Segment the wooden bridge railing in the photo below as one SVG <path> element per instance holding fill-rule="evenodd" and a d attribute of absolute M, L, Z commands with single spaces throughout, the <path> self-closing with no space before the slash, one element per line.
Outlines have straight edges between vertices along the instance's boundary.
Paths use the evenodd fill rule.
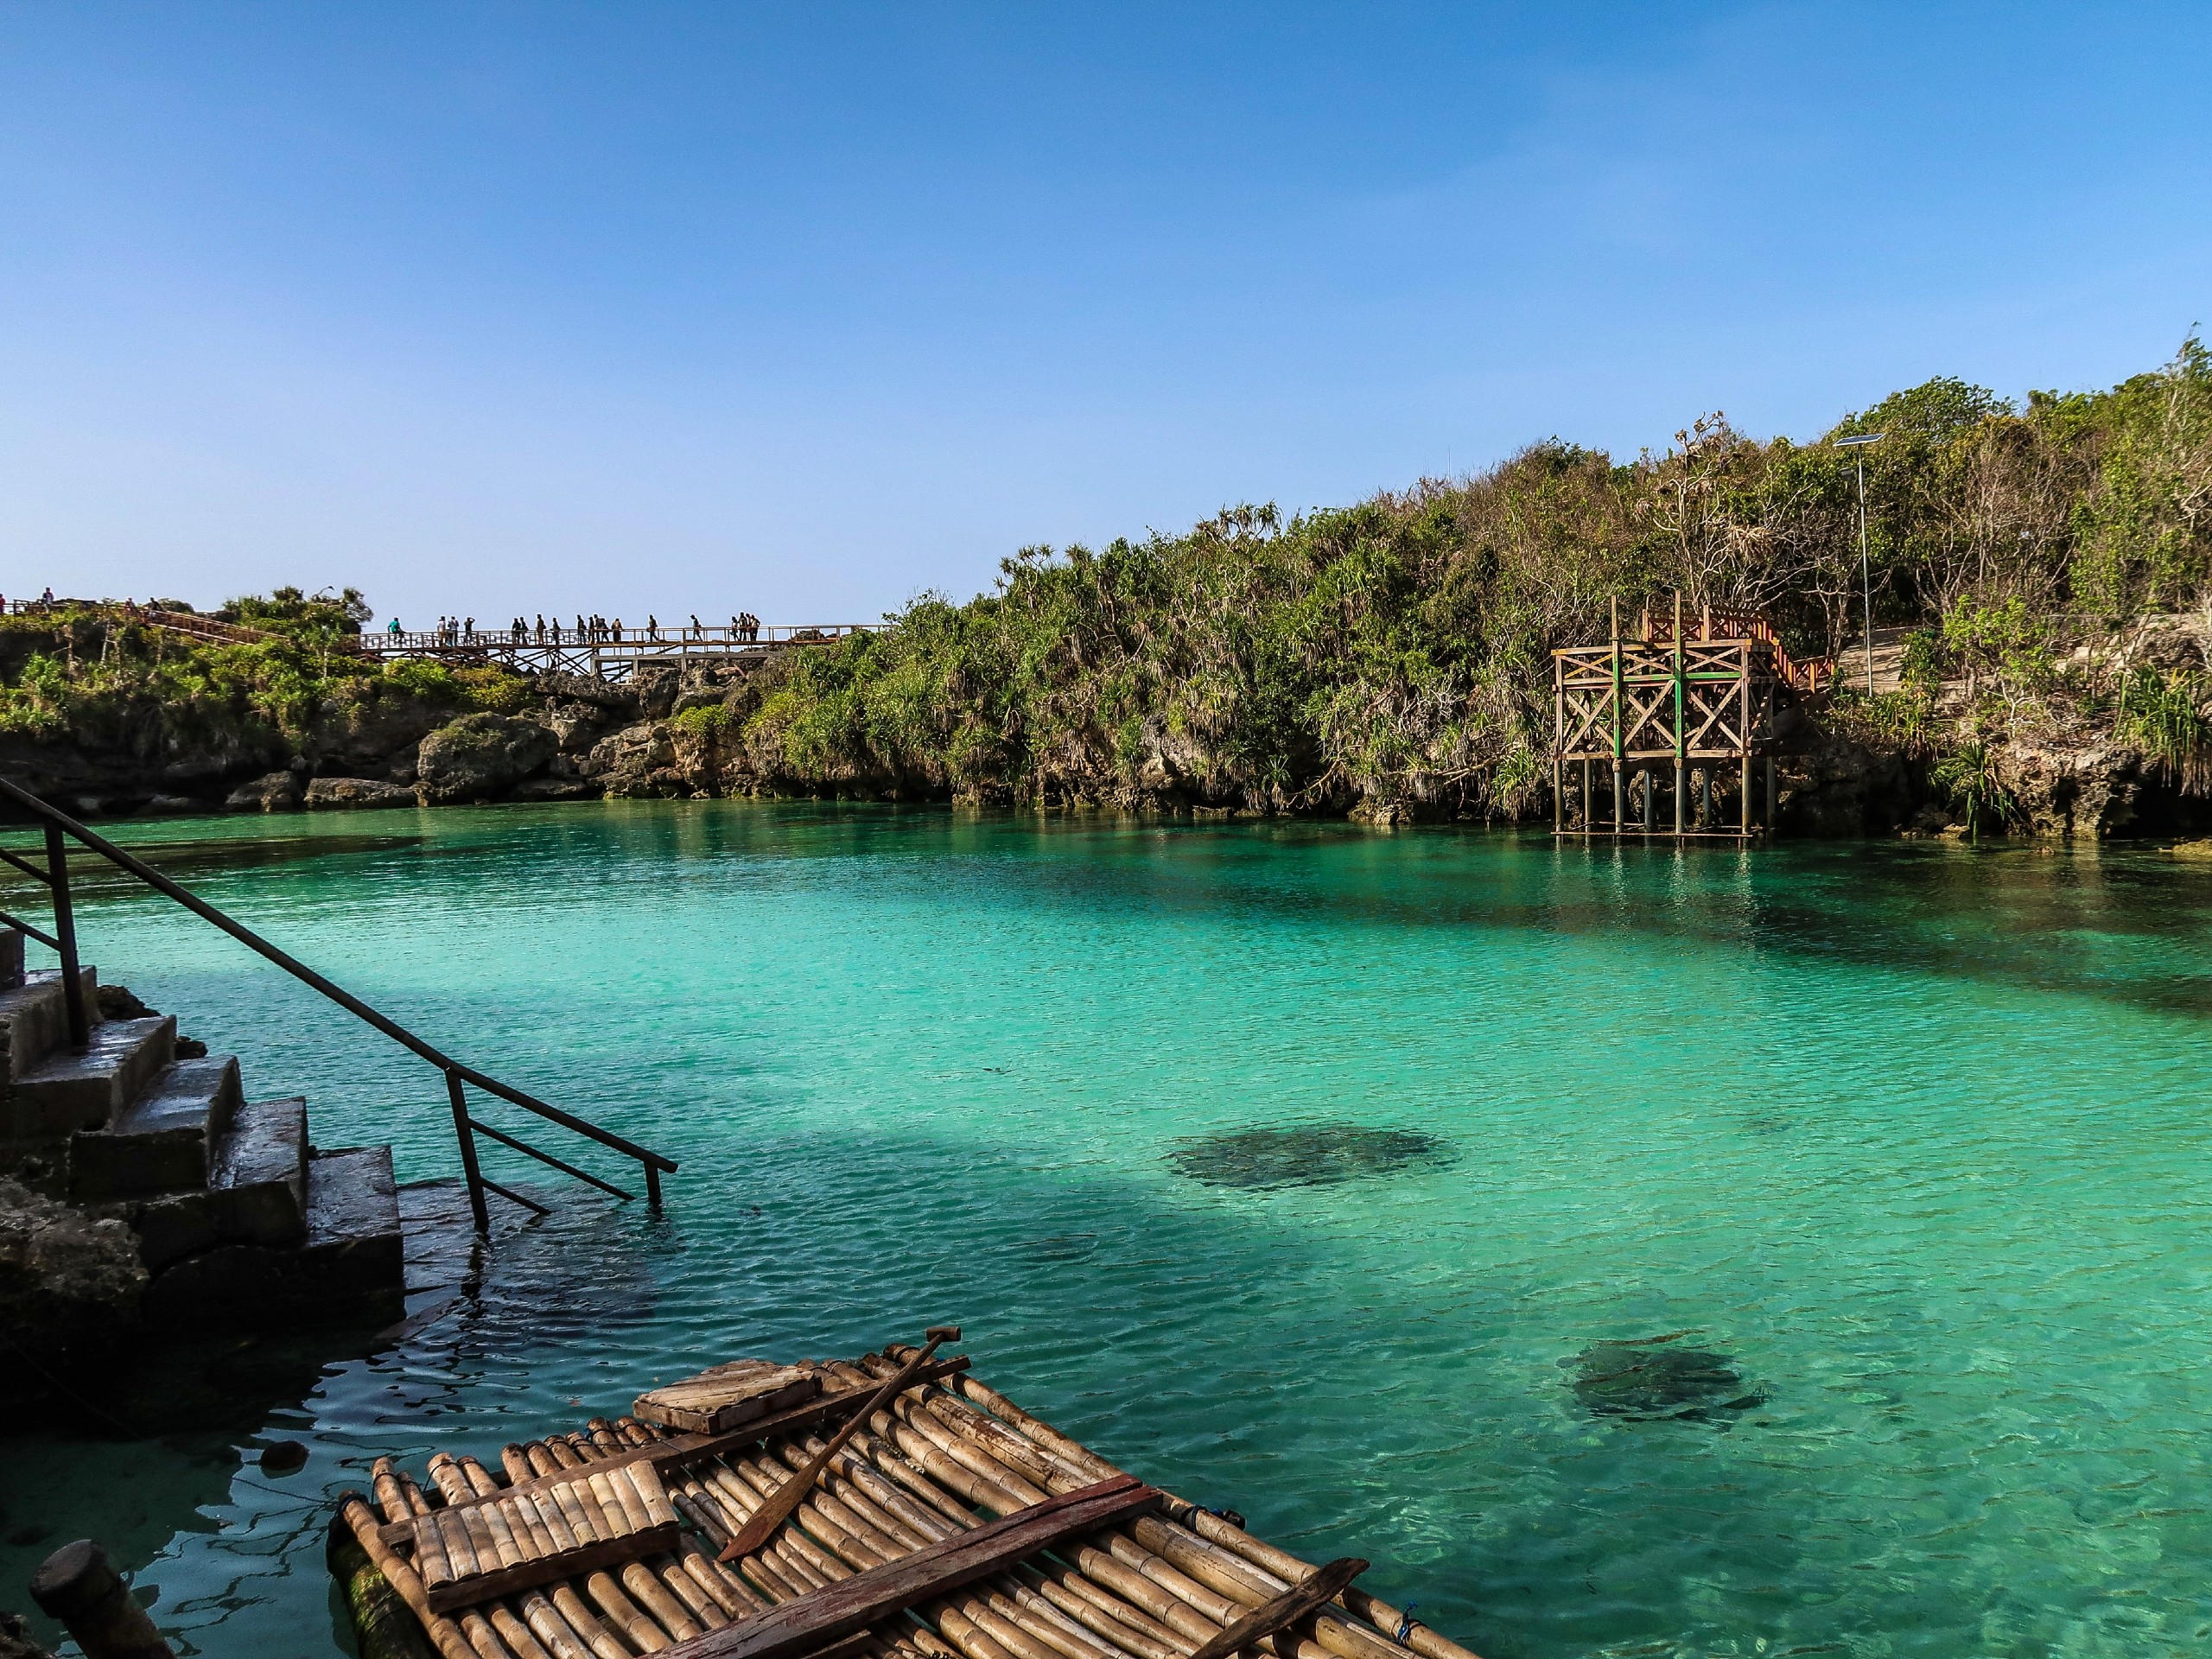
<path fill-rule="evenodd" d="M 610 622 L 578 626 L 557 622 L 521 629 L 454 628 L 339 633 L 330 639 L 333 648 L 377 660 L 416 657 L 502 662 L 518 668 L 601 672 L 609 661 L 626 666 L 643 659 L 670 656 L 738 656 L 826 644 L 874 629 L 871 624 L 745 625 L 649 625 L 639 628 Z M 57 599 L 51 601 L 10 601 L 8 612 L 29 616 L 65 610 L 90 611 L 124 625 L 152 628 L 213 644 L 264 643 L 286 636 L 199 614 L 108 600 Z"/>

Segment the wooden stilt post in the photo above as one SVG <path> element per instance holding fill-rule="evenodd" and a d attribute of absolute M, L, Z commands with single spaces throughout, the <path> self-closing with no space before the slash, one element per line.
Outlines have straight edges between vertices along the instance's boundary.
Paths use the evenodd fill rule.
<path fill-rule="evenodd" d="M 1765 759 L 1765 826 L 1770 833 L 1775 828 L 1777 807 L 1777 760 L 1770 753 Z"/>
<path fill-rule="evenodd" d="M 1748 839 L 1751 826 L 1752 802 L 1751 700 L 1751 678 L 1752 669 L 1752 645 L 1747 640 L 1739 646 L 1738 713 L 1739 721 L 1738 747 L 1741 790 L 1740 817 L 1740 834 Z"/>
<path fill-rule="evenodd" d="M 1611 600 L 1611 679 L 1610 710 L 1613 758 L 1613 810 L 1614 835 L 1624 834 L 1626 827 L 1624 763 L 1624 728 L 1623 698 L 1623 664 L 1618 596 Z"/>
<path fill-rule="evenodd" d="M 1565 829 L 1563 760 L 1565 723 L 1563 664 L 1560 658 L 1554 656 L 1554 746 L 1552 784 L 1554 800 L 1554 833 L 1559 834 Z"/>
<path fill-rule="evenodd" d="M 1685 830 L 1687 738 L 1686 654 L 1682 596 L 1679 591 L 1675 594 L 1674 625 L 1675 660 L 1674 664 L 1675 810 L 1675 834 L 1679 838 Z"/>
<path fill-rule="evenodd" d="M 1592 792 L 1592 770 L 1590 757 L 1586 753 L 1581 760 L 1581 828 L 1586 836 L 1594 831 L 1596 821 Z"/>

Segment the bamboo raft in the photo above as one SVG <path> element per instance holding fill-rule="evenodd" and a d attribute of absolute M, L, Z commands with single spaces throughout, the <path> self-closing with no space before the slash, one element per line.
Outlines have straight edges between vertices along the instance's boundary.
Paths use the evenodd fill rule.
<path fill-rule="evenodd" d="M 1241 1651 L 1287 1659 L 1476 1659 L 1476 1656 L 1350 1582 L 1367 1564 L 1352 1559 L 1317 1567 L 1249 1535 L 1235 1516 L 1207 1510 L 1132 1478 L 969 1374 L 969 1361 L 893 1344 L 856 1360 L 779 1367 L 744 1360 L 639 1399 L 632 1414 L 503 1449 L 499 1471 L 471 1457 L 433 1454 L 423 1484 L 385 1458 L 372 1465 L 373 1497 L 346 1493 L 333 1523 L 333 1565 L 357 1548 L 348 1592 L 366 1659 L 434 1652 L 446 1659 L 1226 1659 Z M 750 1366 L 761 1372 L 747 1406 L 716 1411 L 701 1390 Z M 753 1553 L 722 1561 L 749 1519 L 798 1503 Z M 886 1399 L 885 1385 L 911 1368 L 912 1381 Z M 831 1453 L 810 1484 L 798 1471 Z"/>

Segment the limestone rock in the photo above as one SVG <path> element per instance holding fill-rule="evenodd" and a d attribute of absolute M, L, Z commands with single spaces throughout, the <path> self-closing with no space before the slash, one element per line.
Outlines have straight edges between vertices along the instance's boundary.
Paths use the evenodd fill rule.
<path fill-rule="evenodd" d="M 432 804 L 488 798 L 542 768 L 559 747 L 554 733 L 533 721 L 486 713 L 467 715 L 436 730 L 423 740 L 416 761 L 423 801 Z"/>
<path fill-rule="evenodd" d="M 299 780 L 292 772 L 286 771 L 269 773 L 236 787 L 226 798 L 226 806 L 233 810 L 289 811 L 300 810 L 302 798 Z"/>
<path fill-rule="evenodd" d="M 538 717 L 555 734 L 562 754 L 587 755 L 618 715 L 602 706 L 579 701 L 556 701 L 547 703 Z"/>
<path fill-rule="evenodd" d="M 1920 792 L 1904 756 L 1873 750 L 1847 738 L 1821 733 L 1802 753 L 1783 760 L 1778 804 L 1783 824 L 1789 833 L 1847 836 L 1891 832 L 1905 825 L 1920 803 Z M 1734 810 L 1732 795 L 1726 806 L 1716 799 L 1716 810 Z"/>
<path fill-rule="evenodd" d="M 584 778 L 599 780 L 607 793 L 621 796 L 663 792 L 649 781 L 654 773 L 671 768 L 675 760 L 672 729 L 664 721 L 639 722 L 613 734 L 595 744 L 579 768 Z"/>
<path fill-rule="evenodd" d="M 510 798 L 518 801 L 557 801 L 600 798 L 606 793 L 603 785 L 575 777 L 547 776 L 529 780 L 515 787 L 511 792 Z"/>
<path fill-rule="evenodd" d="M 608 683 L 593 677 L 556 671 L 540 674 L 534 683 L 539 696 L 549 703 L 564 700 L 589 705 L 614 718 L 634 717 L 639 705 L 637 696 L 629 688 Z"/>
<path fill-rule="evenodd" d="M 0 1179 L 0 1326 L 66 1343 L 75 1338 L 113 1333 L 134 1319 L 147 1281 L 134 1235 L 121 1219 L 96 1220 L 73 1207 L 34 1193 L 14 1181 Z"/>
<path fill-rule="evenodd" d="M 419 804 L 415 791 L 401 784 L 363 778 L 321 778 L 311 781 L 305 793 L 305 805 L 310 810 L 411 807 Z"/>
<path fill-rule="evenodd" d="M 2145 783 L 2141 755 L 2133 748 L 2100 743 L 2069 747 L 2039 746 L 2016 740 L 2005 745 L 1999 756 L 1999 770 L 2033 835 L 2047 838 L 2102 839 L 2130 829 L 2137 817 Z"/>
<path fill-rule="evenodd" d="M 441 703 L 411 696 L 390 693 L 356 698 L 328 708 L 317 720 L 303 750 L 332 770 L 365 772 L 382 770 L 385 759 L 408 749 L 459 712 L 448 702 Z"/>

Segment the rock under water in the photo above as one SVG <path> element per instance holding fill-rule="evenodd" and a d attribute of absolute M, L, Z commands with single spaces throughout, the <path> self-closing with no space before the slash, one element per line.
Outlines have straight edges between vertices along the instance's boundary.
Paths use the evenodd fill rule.
<path fill-rule="evenodd" d="M 1635 1421 L 1663 1419 L 1712 1421 L 1765 1403 L 1765 1395 L 1747 1389 L 1730 1356 L 1702 1349 L 1672 1346 L 1674 1336 L 1635 1340 L 1597 1342 L 1560 1365 L 1575 1369 L 1572 1389 L 1580 1404 L 1594 1414 L 1625 1417 Z"/>
<path fill-rule="evenodd" d="M 1169 1154 L 1170 1160 L 1185 1176 L 1205 1184 L 1253 1190 L 1331 1184 L 1451 1163 L 1456 1155 L 1448 1141 L 1421 1132 L 1326 1122 L 1241 1130 L 1186 1141 Z"/>

